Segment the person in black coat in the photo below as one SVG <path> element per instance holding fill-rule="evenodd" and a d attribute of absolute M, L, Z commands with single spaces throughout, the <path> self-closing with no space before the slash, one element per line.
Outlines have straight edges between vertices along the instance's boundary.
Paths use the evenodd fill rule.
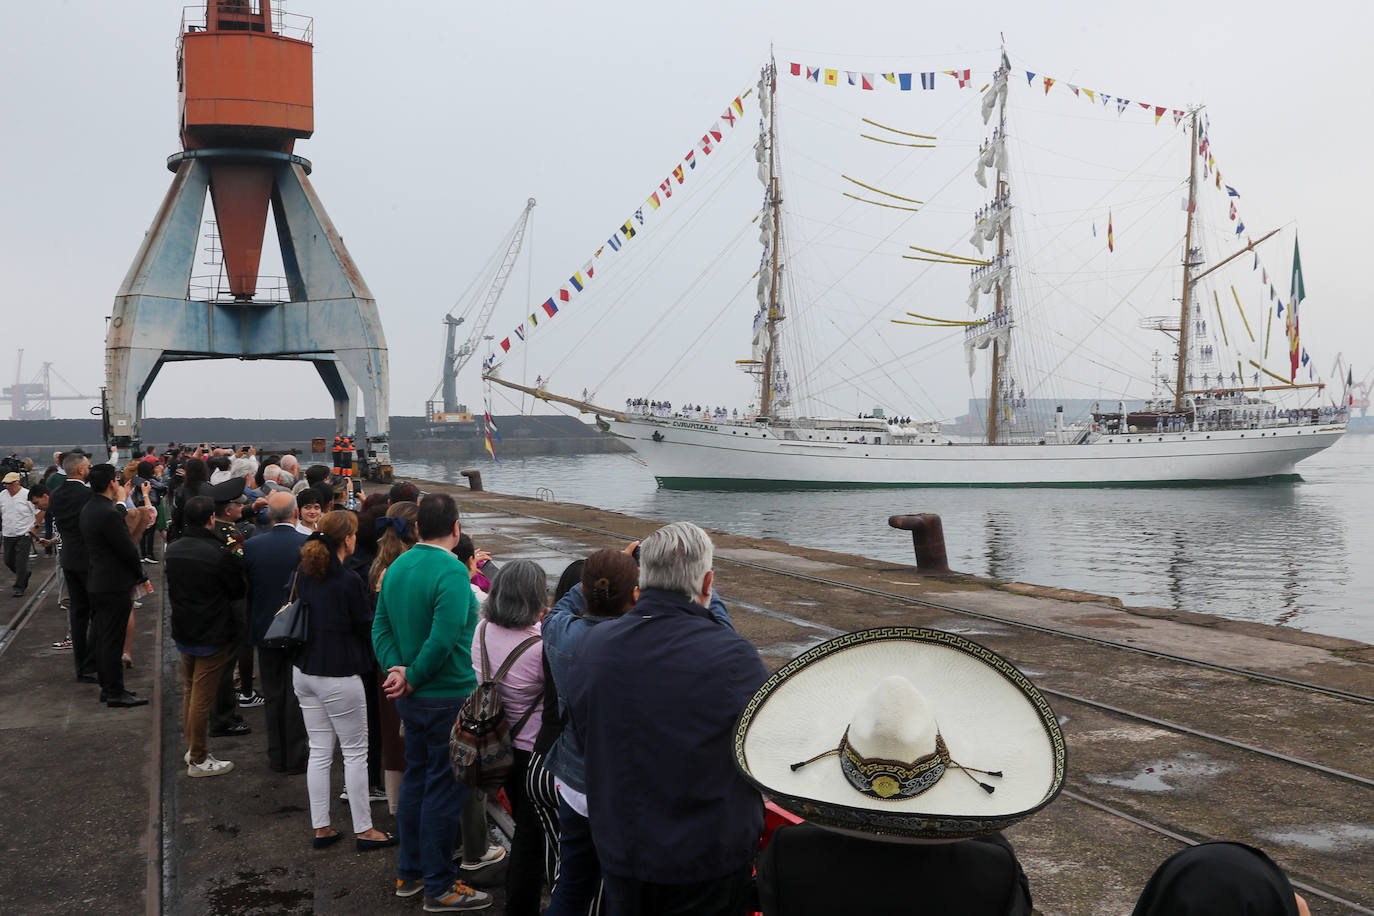
<path fill-rule="evenodd" d="M 91 468 L 88 480 L 92 496 L 80 512 L 79 526 L 89 560 L 86 585 L 91 613 L 91 652 L 100 685 L 100 701 L 111 707 L 132 707 L 148 704 L 147 700 L 125 689 L 121 656 L 125 632 L 131 611 L 135 587 L 147 582 L 139 552 L 126 525 L 122 504 L 126 495 L 114 465 L 102 464 Z"/>
<path fill-rule="evenodd" d="M 89 560 L 79 525 L 80 513 L 92 496 L 86 479 L 91 469 L 89 457 L 82 453 L 74 451 L 65 455 L 62 462 L 63 475 L 54 474 L 49 479 L 49 512 L 57 527 L 60 543 L 58 562 L 63 574 L 68 598 L 69 625 L 76 679 L 83 682 L 96 683 L 95 665 L 90 650 L 91 617 L 86 582 Z"/>
<path fill-rule="evenodd" d="M 292 683 L 293 650 L 266 648 L 260 643 L 272 618 L 288 599 L 291 578 L 300 560 L 300 552 L 307 536 L 296 530 L 297 511 L 295 498 L 290 492 L 274 492 L 268 496 L 268 511 L 273 527 L 244 543 L 244 565 L 247 578 L 250 637 L 258 647 L 259 685 L 266 699 L 265 707 L 269 764 L 274 771 L 305 773 L 308 754 L 308 738 L 299 704 Z"/>
<path fill-rule="evenodd" d="M 218 776 L 234 769 L 232 762 L 215 758 L 206 748 L 208 720 L 221 675 L 234 658 L 240 629 L 231 604 L 245 593 L 241 554 L 236 544 L 223 538 L 213 528 L 213 501 L 208 496 L 197 496 L 185 501 L 182 537 L 168 547 L 164 555 L 171 616 L 171 632 L 182 658 L 184 731 L 188 746 L 186 758 L 188 777 Z"/>

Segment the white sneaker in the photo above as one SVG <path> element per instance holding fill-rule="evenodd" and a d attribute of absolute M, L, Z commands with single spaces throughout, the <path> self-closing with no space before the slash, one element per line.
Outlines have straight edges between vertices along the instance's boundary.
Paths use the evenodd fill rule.
<path fill-rule="evenodd" d="M 230 761 L 222 761 L 207 753 L 205 761 L 199 764 L 188 762 L 187 775 L 191 777 L 208 777 L 226 774 L 234 769 L 234 764 Z"/>
<path fill-rule="evenodd" d="M 486 852 L 479 861 L 472 863 L 462 861 L 460 865 L 461 871 L 474 872 L 495 864 L 503 860 L 507 854 L 507 850 L 501 845 L 494 844 L 489 846 Z"/>

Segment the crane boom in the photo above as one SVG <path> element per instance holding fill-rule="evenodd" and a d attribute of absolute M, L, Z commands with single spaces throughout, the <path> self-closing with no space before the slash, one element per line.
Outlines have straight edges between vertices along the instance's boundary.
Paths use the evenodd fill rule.
<path fill-rule="evenodd" d="M 457 326 L 466 322 L 466 316 L 454 319 L 451 312 L 443 318 L 446 326 L 446 348 L 442 379 L 443 409 L 446 414 L 457 412 L 456 380 L 459 373 L 477 351 L 521 249 L 531 211 L 536 206 L 536 200 L 531 196 L 512 230 L 505 254 L 475 318 L 470 324 L 471 329 L 465 341 L 460 346 L 454 347 Z"/>

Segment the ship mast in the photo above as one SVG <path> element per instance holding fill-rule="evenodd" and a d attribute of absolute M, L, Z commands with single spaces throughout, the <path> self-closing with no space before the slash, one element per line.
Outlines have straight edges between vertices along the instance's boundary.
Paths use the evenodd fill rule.
<path fill-rule="evenodd" d="M 776 79 L 776 65 L 770 54 L 770 61 L 764 72 L 768 97 L 768 206 L 771 212 L 764 218 L 772 220 L 772 247 L 769 267 L 771 278 L 766 324 L 767 346 L 763 355 L 763 364 L 760 376 L 759 417 L 771 417 L 773 409 L 773 378 L 775 366 L 774 354 L 778 343 L 778 325 L 784 317 L 779 299 L 778 281 L 780 268 L 779 257 L 781 234 L 780 209 L 781 197 L 776 165 L 776 106 L 775 101 Z"/>
<path fill-rule="evenodd" d="M 1185 378 L 1187 369 L 1188 347 L 1188 332 L 1190 324 L 1190 302 L 1192 290 L 1192 241 L 1196 203 L 1196 181 L 1198 133 L 1198 110 L 1194 109 L 1191 116 L 1190 153 L 1190 172 L 1188 189 L 1187 217 L 1183 257 L 1183 275 L 1175 393 L 1175 412 L 1181 412 L 1184 407 Z"/>
<path fill-rule="evenodd" d="M 990 382 L 987 417 L 987 444 L 995 444 L 998 432 L 999 400 L 1000 341 L 994 339 L 992 343 Z M 994 200 L 1000 199 L 1009 189 L 999 158 L 997 164 Z M 1006 93 L 1000 98 L 998 135 L 1005 144 L 1006 127 Z M 1003 283 L 998 282 L 996 286 L 994 316 L 1005 310 Z M 1005 254 L 1006 233 L 1004 225 L 998 229 L 998 244 L 997 251 L 999 258 Z M 1009 71 L 1009 63 L 1004 48 L 1002 54 L 1002 67 Z"/>

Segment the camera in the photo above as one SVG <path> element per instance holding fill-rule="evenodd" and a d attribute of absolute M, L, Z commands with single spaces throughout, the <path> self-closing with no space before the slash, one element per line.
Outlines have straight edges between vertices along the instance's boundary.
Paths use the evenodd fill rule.
<path fill-rule="evenodd" d="M 29 487 L 29 474 L 31 463 L 18 457 L 16 453 L 12 453 L 0 460 L 0 475 L 7 474 L 12 472 L 20 474 L 21 486 Z"/>

